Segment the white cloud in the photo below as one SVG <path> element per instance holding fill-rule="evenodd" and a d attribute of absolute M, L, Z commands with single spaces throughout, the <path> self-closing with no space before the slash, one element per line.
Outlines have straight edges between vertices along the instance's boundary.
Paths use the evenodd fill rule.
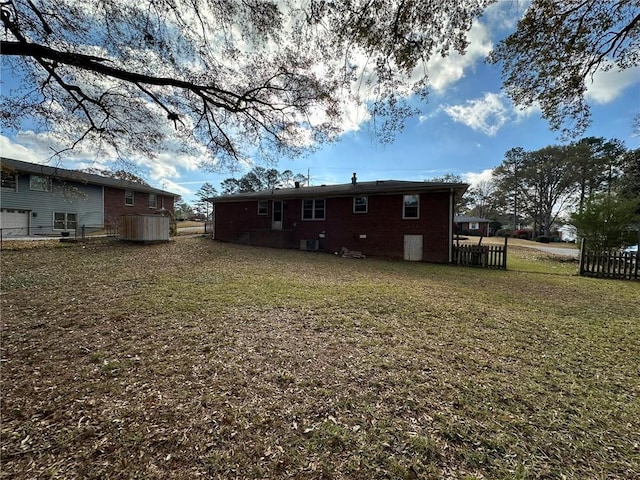
<path fill-rule="evenodd" d="M 541 113 L 538 104 L 524 108 L 518 106 L 514 106 L 505 94 L 486 92 L 483 97 L 477 99 L 467 100 L 463 105 L 441 106 L 440 109 L 445 111 L 455 122 L 461 123 L 469 127 L 474 130 L 479 131 L 489 136 L 495 136 L 500 129 L 506 124 L 510 122 L 519 122 L 529 117 Z"/>
<path fill-rule="evenodd" d="M 153 159 L 136 156 L 129 160 L 138 169 L 132 172 L 148 181 L 153 186 L 183 195 L 192 193 L 188 189 L 179 185 L 176 181 L 181 178 L 181 173 L 193 171 L 198 169 L 204 156 L 183 155 L 167 152 L 158 155 Z M 61 150 L 66 144 L 51 133 L 41 133 L 37 134 L 31 131 L 19 132 L 13 140 L 0 134 L 0 150 L 2 156 L 39 164 L 52 164 L 51 155 L 56 150 Z M 55 164 L 63 168 L 78 170 L 89 168 L 116 170 L 123 169 L 122 165 L 117 156 L 108 154 L 100 155 L 82 148 L 82 143 L 77 149 L 67 152 L 62 158 L 53 160 Z"/>
<path fill-rule="evenodd" d="M 426 73 L 428 77 L 428 86 L 431 91 L 441 94 L 462 78 L 468 70 L 486 57 L 493 47 L 490 30 L 477 18 L 467 34 L 469 44 L 464 55 L 453 52 L 443 58 L 436 50 L 433 56 L 426 62 L 419 62 L 410 76 L 410 81 L 419 82 Z M 341 128 L 341 133 L 358 131 L 361 125 L 371 119 L 371 115 L 366 106 L 367 102 L 373 100 L 377 97 L 377 93 L 370 85 L 375 84 L 376 78 L 374 71 L 374 65 L 369 64 L 368 55 L 355 53 L 351 60 L 358 66 L 357 73 L 351 86 L 353 94 L 358 97 L 357 101 L 349 97 L 347 91 L 344 96 L 342 107 L 345 114 Z M 396 94 L 402 97 L 408 97 L 412 95 L 412 90 L 405 85 L 397 90 Z M 419 125 L 436 114 L 422 115 L 418 118 Z"/>
<path fill-rule="evenodd" d="M 599 71 L 595 73 L 591 82 L 587 81 L 587 87 L 586 98 L 596 103 L 603 104 L 609 103 L 616 99 L 627 88 L 632 85 L 640 82 L 640 66 L 622 71 L 612 69 L 607 71 Z"/>
<path fill-rule="evenodd" d="M 417 67 L 411 79 L 417 81 L 426 70 L 429 76 L 429 86 L 433 91 L 442 92 L 465 76 L 465 72 L 486 56 L 492 47 L 489 29 L 477 18 L 467 35 L 469 43 L 465 56 L 453 52 L 444 58 L 436 53 L 430 61 Z M 367 64 L 367 55 L 355 53 L 352 60 L 360 66 L 351 92 L 345 91 L 342 100 L 343 115 L 339 134 L 358 131 L 362 125 L 372 118 L 366 104 L 375 98 L 376 90 L 366 91 L 367 80 L 372 80 L 373 65 Z M 236 77 L 241 74 L 242 67 L 255 51 L 256 47 L 244 43 L 242 29 L 234 29 L 233 34 L 236 38 L 240 50 L 245 51 L 246 55 L 225 66 L 228 70 L 227 75 L 220 80 L 223 84 L 228 83 L 232 86 L 236 83 L 241 83 Z M 131 59 L 139 58 L 139 62 L 127 68 L 144 70 L 149 65 L 159 65 L 164 69 L 156 73 L 162 76 L 174 77 L 177 73 L 150 51 L 129 55 Z M 186 164 L 179 162 L 175 164 L 160 156 L 150 167 L 152 179 L 169 175 L 173 176 L 184 167 L 190 169 L 191 160 L 186 160 Z M 68 146 L 68 138 L 65 144 L 61 144 L 57 141 L 49 147 L 46 140 L 41 138 L 30 142 L 36 151 L 35 158 L 48 157 L 56 150 Z M 92 158 L 99 162 L 104 162 L 104 156 L 111 157 L 114 152 L 94 152 L 69 152 L 69 158 Z M 306 121 L 319 125 L 328 120 L 321 111 L 314 111 L 300 120 L 302 125 Z M 98 96 L 100 90 L 114 87 L 118 82 L 107 79 L 100 81 L 91 76 L 92 85 Z M 86 52 L 98 56 L 109 56 L 93 45 L 84 45 Z M 314 138 L 303 133 L 295 138 L 302 141 L 301 146 L 313 145 Z M 193 62 L 193 58 L 190 54 L 183 59 L 184 63 L 198 70 L 200 65 Z M 324 67 L 320 64 L 309 66 L 312 71 L 321 74 Z M 198 31 L 188 32 L 190 40 L 200 40 Z M 409 88 L 396 92 L 401 96 L 409 97 L 412 92 Z M 149 100 L 146 107 L 152 112 L 160 108 Z M 292 27 L 292 22 L 284 22 L 283 31 L 288 32 Z M 275 45 L 264 46 L 265 53 L 273 53 Z M 16 141 L 27 146 L 26 141 L 16 137 Z M 90 16 L 92 11 L 88 6 L 84 13 Z M 165 113 L 156 111 L 160 119 Z M 429 118 L 421 116 L 420 123 Z M 123 155 L 136 155 L 130 151 Z M 357 102 L 353 95 L 360 96 Z M 190 15 L 189 10 L 182 15 Z M 161 124 L 153 127 L 161 129 Z M 43 152 L 41 145 L 47 146 Z M 151 163 L 145 158 L 146 165 Z M 144 101 L 140 100 L 142 109 Z M 140 163 L 135 159 L 131 159 L 136 163 Z"/>
<path fill-rule="evenodd" d="M 454 83 L 464 77 L 465 70 L 473 66 L 477 61 L 485 58 L 492 48 L 492 44 L 488 29 L 480 22 L 476 20 L 474 23 L 467 36 L 470 43 L 464 56 L 454 52 L 446 57 L 436 55 L 425 64 L 429 74 L 429 86 L 437 92 L 441 93 Z"/>
<path fill-rule="evenodd" d="M 463 179 L 473 187 L 484 182 L 488 182 L 492 180 L 493 174 L 493 169 L 486 169 L 481 172 L 469 172 L 462 174 Z"/>
<path fill-rule="evenodd" d="M 0 135 L 0 151 L 3 157 L 34 163 L 42 163 L 42 156 L 38 154 L 31 149 L 22 145 L 12 142 L 7 136 Z"/>
<path fill-rule="evenodd" d="M 429 120 L 435 117 L 439 114 L 441 109 L 437 108 L 432 111 L 432 112 L 425 114 L 419 115 L 418 120 L 418 125 L 420 125 Z"/>
<path fill-rule="evenodd" d="M 189 195 L 192 193 L 189 189 L 184 187 L 177 183 L 169 179 L 161 178 L 158 184 L 161 189 L 169 192 L 178 194 L 182 196 L 185 195 Z"/>
<path fill-rule="evenodd" d="M 480 99 L 469 100 L 463 105 L 459 105 L 447 106 L 442 109 L 455 121 L 466 125 L 474 130 L 477 130 L 490 136 L 494 136 L 502 126 L 508 122 L 512 116 L 511 110 L 506 104 L 504 95 L 492 93 L 485 93 L 484 97 Z"/>
<path fill-rule="evenodd" d="M 541 109 L 538 103 L 536 101 L 533 105 L 526 107 L 518 106 L 514 106 L 513 112 L 518 120 L 521 120 L 534 115 L 541 115 Z"/>
<path fill-rule="evenodd" d="M 180 178 L 180 172 L 196 171 L 200 164 L 201 158 L 197 156 L 176 153 L 170 149 L 169 150 L 159 154 L 153 160 L 140 156 L 136 156 L 132 159 L 139 168 L 148 170 L 148 175 L 151 180 L 158 181 L 168 178 L 172 178 L 176 179 Z"/>
<path fill-rule="evenodd" d="M 489 6 L 483 13 L 483 17 L 490 26 L 492 30 L 503 30 L 509 32 L 516 30 L 517 23 L 524 15 L 531 4 L 531 0 L 511 0 L 509 1 L 499 1 Z"/>

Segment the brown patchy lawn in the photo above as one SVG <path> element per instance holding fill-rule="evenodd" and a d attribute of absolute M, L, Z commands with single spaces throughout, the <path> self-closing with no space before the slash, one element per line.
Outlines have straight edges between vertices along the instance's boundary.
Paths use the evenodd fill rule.
<path fill-rule="evenodd" d="M 400 478 L 535 479 L 636 479 L 640 470 L 640 284 L 575 277 L 576 266 L 517 246 L 510 250 L 510 271 L 502 272 L 378 260 L 354 260 L 319 254 L 224 245 L 205 238 L 191 238 L 143 247 L 99 239 L 85 245 L 52 243 L 41 247 L 2 251 L 2 397 L 1 478 L 200 478 L 393 479 Z"/>

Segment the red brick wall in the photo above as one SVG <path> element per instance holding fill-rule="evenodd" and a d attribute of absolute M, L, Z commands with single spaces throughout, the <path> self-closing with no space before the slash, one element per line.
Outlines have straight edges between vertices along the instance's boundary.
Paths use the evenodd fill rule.
<path fill-rule="evenodd" d="M 271 229 L 271 206 L 269 206 L 269 211 L 268 215 L 257 215 L 257 201 L 250 201 L 248 202 L 220 203 L 215 204 L 215 213 L 214 217 L 215 225 L 215 238 L 224 241 L 233 242 L 237 242 L 252 229 Z"/>
<path fill-rule="evenodd" d="M 466 231 L 470 233 L 467 234 L 474 235 L 478 235 L 487 236 L 488 228 L 488 223 L 484 222 L 479 222 L 479 230 L 471 230 L 469 222 L 462 222 L 457 224 L 458 232 Z"/>
<path fill-rule="evenodd" d="M 283 230 L 291 231 L 289 248 L 299 248 L 300 240 L 320 239 L 320 250 L 335 252 L 345 247 L 351 250 L 357 250 L 369 255 L 403 258 L 404 235 L 423 235 L 423 260 L 433 262 L 448 262 L 450 238 L 449 193 L 423 193 L 420 197 L 420 219 L 402 219 L 403 207 L 403 195 L 389 195 L 369 196 L 368 213 L 353 213 L 353 197 L 326 198 L 325 209 L 325 220 L 302 220 L 302 203 L 300 199 L 283 201 Z M 257 215 L 257 201 L 231 203 L 220 203 L 216 205 L 215 224 L 215 236 L 218 240 L 247 243 L 259 238 L 260 245 L 274 245 L 266 239 L 267 235 L 249 235 L 249 230 L 271 230 L 271 201 L 268 215 Z"/>
<path fill-rule="evenodd" d="M 139 192 L 134 192 L 134 204 L 131 206 L 125 204 L 125 190 L 108 187 L 104 187 L 104 220 L 105 224 L 112 224 L 117 223 L 120 215 L 132 213 L 148 214 L 153 213 L 158 209 L 164 208 L 173 212 L 173 207 L 174 197 L 156 194 L 157 208 L 150 208 L 149 203 L 149 193 Z"/>

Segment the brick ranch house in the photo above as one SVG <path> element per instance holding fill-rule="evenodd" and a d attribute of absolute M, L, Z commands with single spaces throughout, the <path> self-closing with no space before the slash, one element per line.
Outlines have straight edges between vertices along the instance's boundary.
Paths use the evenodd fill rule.
<path fill-rule="evenodd" d="M 71 170 L 37 164 L 1 157 L 0 162 L 2 178 L 0 201 L 0 225 L 3 237 L 58 234 L 62 231 L 73 231 L 84 227 L 88 231 L 105 229 L 116 225 L 120 216 L 124 214 L 151 214 L 161 212 L 173 212 L 176 194 L 134 182 Z"/>
<path fill-rule="evenodd" d="M 214 205 L 214 238 L 221 241 L 259 246 L 339 252 L 343 247 L 369 255 L 448 264 L 452 259 L 454 201 L 468 189 L 468 184 L 399 181 L 393 180 L 366 182 L 357 182 L 355 174 L 350 184 L 287 188 L 220 196 L 209 199 Z"/>
<path fill-rule="evenodd" d="M 456 229 L 456 233 L 462 235 L 485 236 L 489 236 L 490 232 L 489 225 L 491 221 L 488 219 L 478 217 L 464 216 L 456 216 L 454 219 Z"/>

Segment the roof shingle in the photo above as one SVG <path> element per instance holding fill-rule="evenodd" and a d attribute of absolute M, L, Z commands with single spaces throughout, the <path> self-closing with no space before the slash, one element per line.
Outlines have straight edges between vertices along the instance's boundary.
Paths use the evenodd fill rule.
<path fill-rule="evenodd" d="M 377 194 L 378 195 L 403 193 L 404 194 L 434 192 L 448 192 L 452 189 L 460 196 L 467 190 L 469 185 L 464 183 L 422 182 L 417 182 L 393 180 L 379 180 L 375 181 L 332 185 L 325 185 L 294 188 L 279 188 L 254 192 L 250 192 L 218 196 L 206 200 L 219 203 L 255 200 L 325 197 L 323 198 Z"/>
<path fill-rule="evenodd" d="M 168 196 L 178 197 L 179 195 L 174 193 L 152 187 L 138 183 L 116 178 L 112 178 L 83 172 L 76 170 L 71 170 L 39 164 L 32 163 L 3 157 L 0 157 L 0 161 L 3 169 L 24 173 L 37 175 L 50 176 L 60 180 L 65 180 L 88 184 L 92 184 L 149 193 L 153 193 Z"/>

